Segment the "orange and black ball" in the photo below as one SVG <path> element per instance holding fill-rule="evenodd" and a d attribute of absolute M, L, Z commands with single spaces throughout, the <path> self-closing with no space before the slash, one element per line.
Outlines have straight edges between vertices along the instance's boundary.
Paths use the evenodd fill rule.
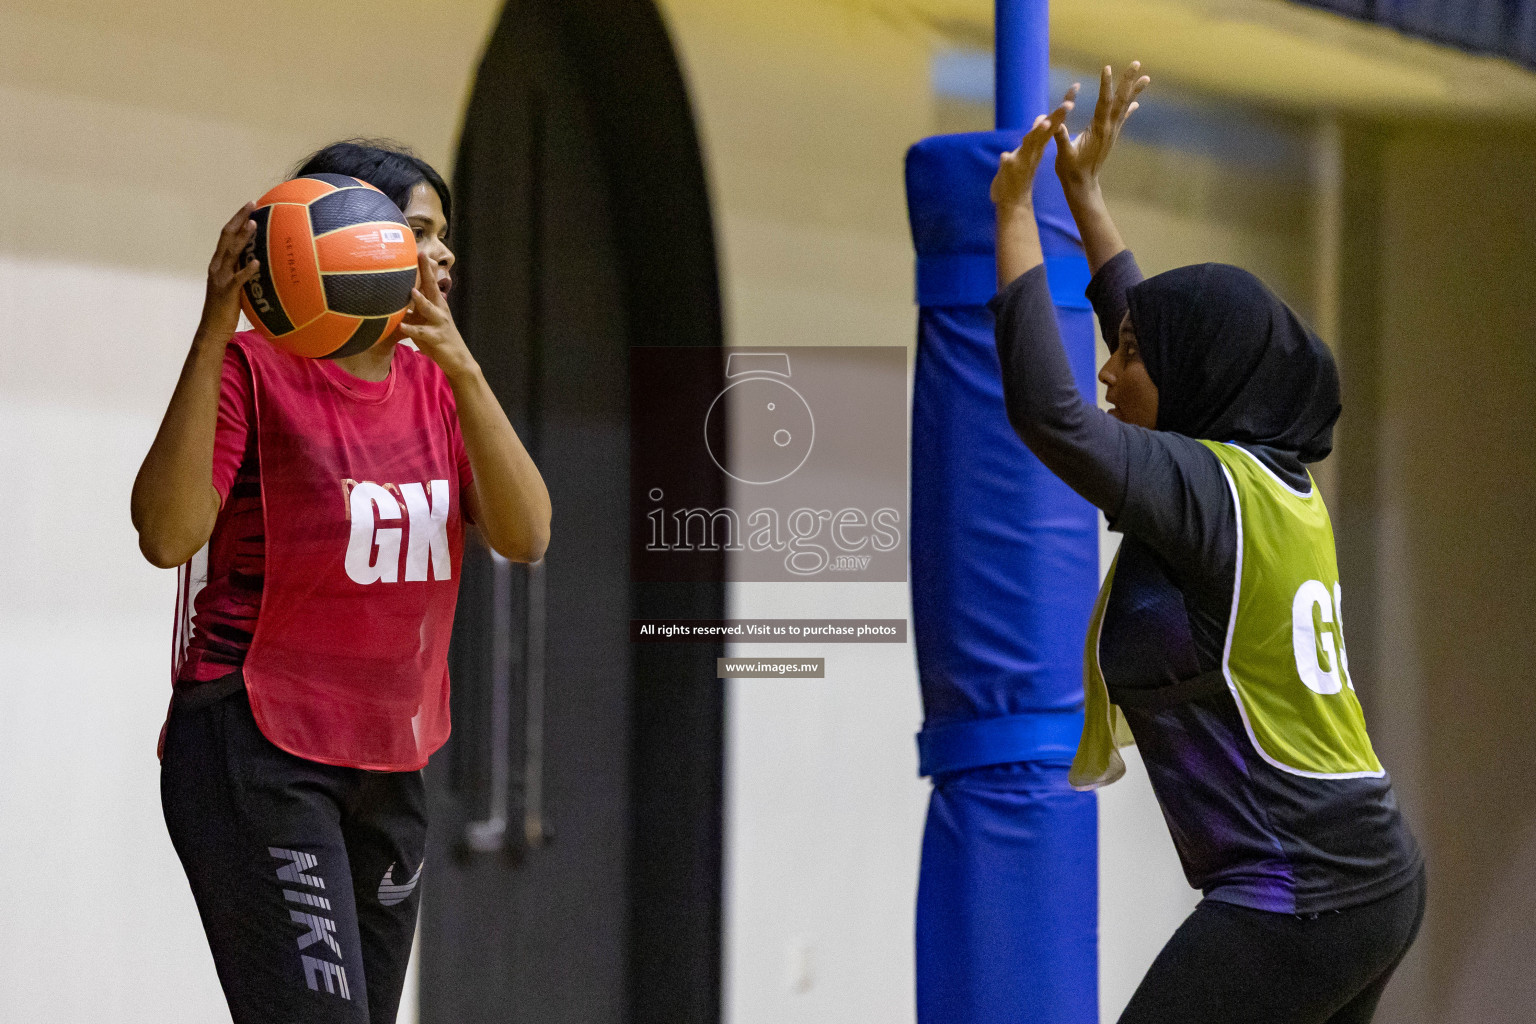
<path fill-rule="evenodd" d="M 253 257 L 261 261 L 260 271 L 244 287 L 240 305 L 251 323 L 278 347 L 307 358 L 338 358 L 362 352 L 393 331 L 402 320 L 416 280 L 417 254 L 413 233 L 401 210 L 377 188 L 356 178 L 322 172 L 285 181 L 262 196 L 251 218 L 258 224 L 254 238 L 241 257 L 242 265 Z"/>

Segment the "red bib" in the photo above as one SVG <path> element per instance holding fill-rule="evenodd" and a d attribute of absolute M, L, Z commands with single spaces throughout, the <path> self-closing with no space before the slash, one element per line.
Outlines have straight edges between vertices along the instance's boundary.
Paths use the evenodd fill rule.
<path fill-rule="evenodd" d="M 253 713 L 264 735 L 280 748 L 309 760 L 375 770 L 413 770 L 422 767 L 449 734 L 447 654 L 456 602 L 463 543 L 456 407 L 447 380 L 431 359 L 405 346 L 397 349 L 388 380 L 374 386 L 351 378 L 335 366 L 285 353 L 254 332 L 234 336 L 251 365 L 265 535 L 265 578 L 257 624 L 243 668 Z"/>

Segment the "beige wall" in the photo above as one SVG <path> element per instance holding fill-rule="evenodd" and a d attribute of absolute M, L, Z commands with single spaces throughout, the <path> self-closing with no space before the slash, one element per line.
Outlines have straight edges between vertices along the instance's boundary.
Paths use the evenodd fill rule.
<path fill-rule="evenodd" d="M 661 4 L 678 47 L 707 156 L 723 273 L 729 345 L 910 344 L 913 335 L 912 260 L 906 222 L 902 162 L 906 147 L 931 130 L 927 32 L 866 10 L 811 0 L 783 0 L 774 4 L 738 5 L 706 0 L 667 0 Z"/>
<path fill-rule="evenodd" d="M 6 147 L 0 156 L 6 176 L 0 246 L 35 254 L 189 273 L 201 271 L 214 229 L 245 199 L 265 190 L 309 150 L 349 134 L 386 134 L 407 142 L 444 169 L 451 163 L 465 92 L 498 4 L 490 0 L 434 4 L 411 0 L 336 0 L 316 4 L 263 0 L 235 5 L 179 0 L 30 4 L 11 1 L 0 7 L 0 70 Z"/>
<path fill-rule="evenodd" d="M 1362 131 L 1348 170 L 1363 193 L 1344 272 L 1357 280 L 1345 311 L 1359 313 L 1345 347 L 1347 416 L 1343 457 L 1349 538 L 1356 546 L 1360 598 L 1349 628 L 1372 654 L 1361 670 L 1371 727 L 1430 860 L 1430 905 L 1423 935 L 1383 1008 L 1383 1022 L 1510 1024 L 1529 1020 L 1536 998 L 1536 737 L 1531 727 L 1536 558 L 1530 511 L 1536 499 L 1536 263 L 1530 256 L 1536 221 L 1530 186 L 1536 139 L 1530 128 L 1421 125 Z"/>

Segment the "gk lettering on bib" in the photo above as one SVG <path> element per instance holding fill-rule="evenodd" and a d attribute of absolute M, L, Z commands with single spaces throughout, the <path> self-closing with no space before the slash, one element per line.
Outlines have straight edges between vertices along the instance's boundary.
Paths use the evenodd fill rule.
<path fill-rule="evenodd" d="M 401 527 L 381 526 L 382 522 L 400 522 L 402 502 L 408 511 L 408 538 L 403 579 L 407 582 L 427 581 L 429 569 L 436 580 L 453 578 L 446 525 L 451 501 L 448 479 L 438 479 L 425 483 L 390 484 L 382 485 L 368 481 L 344 481 L 349 490 L 350 537 L 345 558 L 346 575 L 363 586 L 376 582 L 393 583 L 400 579 Z"/>

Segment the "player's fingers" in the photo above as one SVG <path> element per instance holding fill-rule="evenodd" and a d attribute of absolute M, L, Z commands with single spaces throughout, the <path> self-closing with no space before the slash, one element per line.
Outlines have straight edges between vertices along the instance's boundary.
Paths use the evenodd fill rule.
<path fill-rule="evenodd" d="M 233 275 L 233 284 L 237 286 L 242 286 L 255 277 L 256 277 L 260 270 L 260 262 L 253 258 Z"/>
<path fill-rule="evenodd" d="M 443 298 L 437 284 L 436 277 L 436 267 L 424 253 L 418 253 L 418 277 L 421 283 L 419 287 L 421 292 L 433 307 L 440 306 L 443 302 Z"/>
<path fill-rule="evenodd" d="M 421 321 L 428 324 L 442 322 L 445 318 L 445 314 L 439 302 L 434 302 L 419 288 L 412 288 L 412 307 L 414 315 Z M 435 292 L 435 280 L 431 284 Z"/>
<path fill-rule="evenodd" d="M 1064 122 L 1067 115 L 1075 106 L 1075 101 L 1080 89 L 1080 83 L 1073 83 L 1066 92 L 1062 101 L 1048 116 L 1051 134 L 1054 134 L 1055 127 Z"/>
<path fill-rule="evenodd" d="M 255 202 L 247 202 L 236 212 L 222 228 L 222 234 L 233 234 L 239 230 L 243 222 L 249 220 L 251 214 L 255 209 Z"/>
<path fill-rule="evenodd" d="M 248 245 L 255 232 L 255 223 L 248 217 L 253 204 L 248 203 L 222 228 L 210 266 L 210 274 L 216 272 L 216 268 L 228 268 L 232 266 L 235 255 Z"/>
<path fill-rule="evenodd" d="M 209 278 L 210 288 L 222 292 L 241 287 L 258 273 L 260 268 L 258 261 L 252 260 L 244 266 L 237 269 L 233 268 L 223 269 L 211 274 Z"/>
<path fill-rule="evenodd" d="M 1063 159 L 1076 160 L 1078 156 L 1078 150 L 1077 141 L 1073 139 L 1069 130 L 1063 122 L 1057 125 L 1054 135 L 1057 147 L 1057 154 L 1056 158 L 1059 164 Z"/>
<path fill-rule="evenodd" d="M 1125 105 L 1126 109 L 1120 114 L 1122 119 L 1128 115 L 1130 106 L 1134 104 L 1136 99 L 1141 93 L 1150 81 L 1149 77 L 1143 76 L 1133 83 L 1126 93 L 1125 100 Z"/>
<path fill-rule="evenodd" d="M 210 280 L 216 280 L 228 275 L 233 267 L 230 250 L 222 241 L 211 257 L 207 273 Z"/>
<path fill-rule="evenodd" d="M 1072 107 L 1073 103 L 1069 99 L 1047 114 L 1037 116 L 1026 136 L 1026 140 L 1032 151 L 1036 150 L 1044 145 L 1054 133 L 1056 125 L 1065 119 L 1066 114 Z"/>
<path fill-rule="evenodd" d="M 1150 77 L 1142 74 L 1140 62 L 1133 62 L 1132 67 L 1128 69 L 1125 86 L 1126 100 L 1127 104 L 1136 98 L 1150 81 Z"/>
<path fill-rule="evenodd" d="M 423 258 L 420 267 L 420 273 L 422 284 L 421 290 L 434 305 L 439 304 L 442 300 L 441 292 L 437 283 L 436 273 L 437 267 Z"/>
<path fill-rule="evenodd" d="M 1013 151 L 1015 158 L 1014 163 L 1029 159 L 1029 155 L 1038 150 L 1050 132 L 1047 115 L 1038 115 L 1024 135 L 1017 150 Z"/>
<path fill-rule="evenodd" d="M 1074 108 L 1074 103 L 1069 100 L 1062 103 L 1049 114 L 1043 127 L 1047 128 L 1047 134 L 1053 134 L 1057 126 L 1065 122 L 1066 116 Z"/>
<path fill-rule="evenodd" d="M 229 240 L 228 250 L 232 259 L 238 258 L 239 254 L 249 246 L 257 233 L 257 223 L 253 220 L 247 220 L 244 226 L 239 229 Z"/>
<path fill-rule="evenodd" d="M 229 269 L 233 267 L 239 253 L 247 247 L 256 230 L 255 222 L 248 219 L 243 226 L 238 226 L 231 232 L 228 225 L 221 232 L 220 239 L 210 265 L 210 273 L 215 273 L 219 269 Z"/>
<path fill-rule="evenodd" d="M 1133 84 L 1140 76 L 1140 62 L 1133 61 L 1127 67 L 1113 87 L 1113 100 L 1111 116 L 1114 120 L 1123 117 L 1125 108 L 1133 97 L 1132 92 Z"/>
<path fill-rule="evenodd" d="M 1113 99 L 1113 73 L 1110 65 L 1105 65 L 1101 72 L 1101 78 L 1093 118 L 1094 122 L 1101 123 L 1107 119 Z"/>

